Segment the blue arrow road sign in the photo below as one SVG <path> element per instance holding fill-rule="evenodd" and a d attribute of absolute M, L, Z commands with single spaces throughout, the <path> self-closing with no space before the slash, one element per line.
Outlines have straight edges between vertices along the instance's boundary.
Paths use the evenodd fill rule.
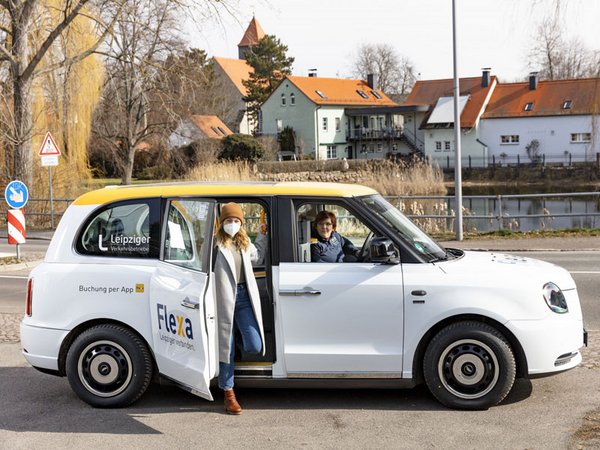
<path fill-rule="evenodd" d="M 25 206 L 28 200 L 28 190 L 26 186 L 23 182 L 16 180 L 10 182 L 7 186 L 5 190 L 5 197 L 6 201 L 11 208 L 15 209 L 19 209 Z"/>

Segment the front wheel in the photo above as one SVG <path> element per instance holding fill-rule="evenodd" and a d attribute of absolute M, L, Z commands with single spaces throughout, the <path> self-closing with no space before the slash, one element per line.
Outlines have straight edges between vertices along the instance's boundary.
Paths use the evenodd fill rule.
<path fill-rule="evenodd" d="M 150 355 L 146 345 L 137 335 L 125 328 L 117 325 L 107 324 L 93 327 L 85 331 L 76 338 L 68 350 L 66 361 L 66 370 L 69 383 L 76 394 L 85 402 L 96 407 L 124 407 L 136 401 L 146 390 L 151 380 L 153 367 Z"/>
<path fill-rule="evenodd" d="M 449 325 L 436 334 L 427 347 L 424 358 L 423 367 L 425 381 L 432 394 L 443 404 L 451 408 L 476 410 L 489 408 L 501 402 L 510 391 L 514 383 L 516 372 L 516 364 L 513 352 L 508 342 L 500 332 L 491 326 L 479 322 L 467 321 Z"/>

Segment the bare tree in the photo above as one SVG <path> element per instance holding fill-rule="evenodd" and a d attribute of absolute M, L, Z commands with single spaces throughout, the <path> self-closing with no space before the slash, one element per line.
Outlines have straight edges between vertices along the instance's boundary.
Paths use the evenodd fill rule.
<path fill-rule="evenodd" d="M 538 27 L 534 43 L 531 48 L 530 55 L 530 69 L 537 70 L 541 79 L 553 80 L 592 77 L 599 75 L 599 52 L 590 50 L 578 39 L 564 39 L 565 32 L 560 25 L 557 13 L 554 16 L 544 19 Z"/>
<path fill-rule="evenodd" d="M 94 133 L 112 153 L 123 184 L 131 184 L 136 148 L 158 141 L 181 115 L 191 112 L 194 99 L 198 99 L 198 87 L 212 83 L 209 72 L 206 67 L 205 54 L 194 51 L 184 54 L 184 44 L 179 34 L 181 17 L 191 5 L 200 9 L 226 4 L 221 0 L 129 0 L 116 23 L 106 50 L 108 72 L 102 105 L 95 120 Z M 192 60 L 201 64 L 197 69 L 203 73 L 190 77 L 189 65 Z"/>
<path fill-rule="evenodd" d="M 32 166 L 31 140 L 34 132 L 32 110 L 32 84 L 35 77 L 39 74 L 40 64 L 59 38 L 78 17 L 85 17 L 94 22 L 97 38 L 91 46 L 78 54 L 58 62 L 54 65 L 46 65 L 46 70 L 51 70 L 82 59 L 89 55 L 99 45 L 110 28 L 115 17 L 106 16 L 104 20 L 94 16 L 94 12 L 106 9 L 108 2 L 116 6 L 112 10 L 118 13 L 121 5 L 127 0 L 58 0 L 54 1 L 42 0 L 0 0 L 0 63 L 5 81 L 3 95 L 6 102 L 4 109 L 3 137 L 8 149 L 6 159 L 9 177 L 22 179 L 27 183 L 31 182 Z"/>
<path fill-rule="evenodd" d="M 365 80 L 368 74 L 373 74 L 377 76 L 379 88 L 386 93 L 404 95 L 408 94 L 416 81 L 415 70 L 411 61 L 406 57 L 401 55 L 389 44 L 380 43 L 382 44 L 364 44 L 359 47 L 356 55 L 352 64 L 351 73 L 353 77 Z"/>
<path fill-rule="evenodd" d="M 204 50 L 192 48 L 181 52 L 171 54 L 162 65 L 159 75 L 154 84 L 153 93 L 153 101 L 158 103 L 157 109 L 159 113 L 169 125 L 169 129 L 174 129 L 182 119 L 194 114 L 203 114 L 216 115 L 225 122 L 230 121 L 237 113 L 234 100 L 223 89 L 222 82 L 216 74 L 212 62 Z"/>
<path fill-rule="evenodd" d="M 115 24 L 113 32 L 108 41 L 105 55 L 107 59 L 107 77 L 103 92 L 102 104 L 95 122 L 93 132 L 111 151 L 117 167 L 120 171 L 123 185 L 131 182 L 136 147 L 154 135 L 160 125 L 150 120 L 152 104 L 149 94 L 163 62 L 170 52 L 182 45 L 175 35 L 176 25 L 175 11 L 168 0 L 129 0 Z"/>

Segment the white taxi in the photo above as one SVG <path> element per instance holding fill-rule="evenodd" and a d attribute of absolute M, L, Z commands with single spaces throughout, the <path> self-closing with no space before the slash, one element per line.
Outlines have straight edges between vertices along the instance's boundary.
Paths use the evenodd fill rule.
<path fill-rule="evenodd" d="M 250 234 L 265 220 L 269 229 L 267 255 L 255 271 L 261 294 L 265 355 L 236 354 L 236 386 L 411 387 L 424 381 L 433 395 L 448 408 L 483 409 L 500 403 L 510 391 L 516 377 L 538 377 L 573 368 L 581 362 L 580 350 L 586 339 L 576 285 L 566 270 L 546 262 L 503 254 L 444 249 L 370 187 L 327 183 L 259 183 L 215 184 L 207 183 L 105 188 L 82 195 L 66 211 L 54 235 L 43 263 L 32 271 L 28 283 L 26 313 L 21 324 L 22 353 L 31 365 L 44 372 L 66 377 L 80 399 L 96 407 L 125 407 L 141 397 L 152 380 L 163 376 L 202 398 L 211 399 L 210 384 L 218 373 L 215 293 L 212 270 L 213 238 L 220 205 L 234 200 L 243 207 Z M 362 250 L 352 262 L 336 263 L 310 262 L 316 215 L 325 209 L 337 215 L 338 231 Z"/>

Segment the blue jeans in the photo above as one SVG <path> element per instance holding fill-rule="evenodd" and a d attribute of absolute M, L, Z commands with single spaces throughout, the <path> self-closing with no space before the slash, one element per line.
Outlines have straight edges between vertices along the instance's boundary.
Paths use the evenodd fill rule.
<path fill-rule="evenodd" d="M 248 292 L 246 284 L 242 283 L 237 285 L 236 300 L 234 315 L 234 321 L 231 335 L 230 352 L 230 363 L 219 362 L 219 369 L 218 384 L 219 388 L 226 390 L 234 388 L 234 365 L 235 343 L 235 331 L 236 327 L 240 331 L 244 352 L 258 354 L 262 349 L 262 343 L 259 329 Z"/>

